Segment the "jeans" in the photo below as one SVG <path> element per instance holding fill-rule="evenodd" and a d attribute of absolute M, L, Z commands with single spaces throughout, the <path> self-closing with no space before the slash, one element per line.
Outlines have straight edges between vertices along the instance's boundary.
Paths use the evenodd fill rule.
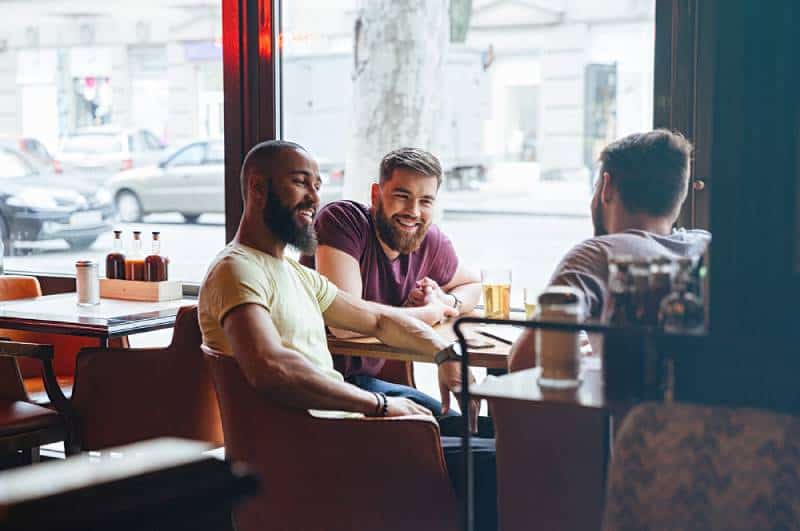
<path fill-rule="evenodd" d="M 374 392 L 382 392 L 391 397 L 405 397 L 429 409 L 438 420 L 441 434 L 447 436 L 459 437 L 462 432 L 462 420 L 460 414 L 451 409 L 446 415 L 442 415 L 442 405 L 438 400 L 412 387 L 389 382 L 367 375 L 352 375 L 347 378 L 348 382 L 364 390 Z M 491 419 L 487 417 L 479 417 L 477 437 L 494 438 L 494 432 Z"/>
<path fill-rule="evenodd" d="M 367 375 L 352 375 L 347 378 L 348 382 L 362 389 L 372 392 L 381 392 L 391 397 L 405 397 L 430 410 L 436 418 L 442 417 L 442 406 L 440 402 L 434 398 L 414 388 L 399 384 L 389 382 Z M 445 416 L 458 416 L 458 413 L 451 410 Z"/>

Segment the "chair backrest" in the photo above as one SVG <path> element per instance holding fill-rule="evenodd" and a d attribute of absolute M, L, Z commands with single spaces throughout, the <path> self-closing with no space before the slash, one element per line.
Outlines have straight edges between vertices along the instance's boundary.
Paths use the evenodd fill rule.
<path fill-rule="evenodd" d="M 633 410 L 626 418 L 617 436 L 610 470 L 604 531 L 636 529 L 703 529 L 716 530 L 797 529 L 800 521 L 800 418 L 757 410 L 686 405 L 644 404 Z"/>
<path fill-rule="evenodd" d="M 397 360 L 386 360 L 377 377 L 386 381 L 410 387 L 415 387 L 415 382 L 413 368 L 413 363 L 409 361 Z"/>
<path fill-rule="evenodd" d="M 38 297 L 42 295 L 41 287 L 36 277 L 11 275 L 0 275 L 0 301 L 5 301 L 18 299 Z"/>
<path fill-rule="evenodd" d="M 262 492 L 234 513 L 239 531 L 322 529 L 329 531 L 343 531 L 355 529 L 379 529 L 383 531 L 419 530 L 454 530 L 456 526 L 455 499 L 448 480 L 435 424 L 415 419 L 324 419 L 313 417 L 306 411 L 281 406 L 248 384 L 235 359 L 203 347 L 211 364 L 220 404 L 225 435 L 227 459 L 249 463 L 262 478 Z"/>
<path fill-rule="evenodd" d="M 153 438 L 169 436 L 206 441 L 216 445 L 223 445 L 221 421 L 212 379 L 201 350 L 202 338 L 198 323 L 196 306 L 181 308 L 177 314 L 172 342 L 167 348 L 129 349 L 111 349 L 92 348 L 84 349 L 78 354 L 72 402 L 80 418 L 80 437 L 83 450 L 105 448 Z"/>
<path fill-rule="evenodd" d="M 495 426 L 496 448 L 499 528 L 505 531 L 520 531 L 534 529 L 561 530 L 599 530 L 602 518 L 608 433 L 607 415 L 602 410 L 579 407 L 571 404 L 540 403 L 507 399 L 490 399 L 489 404 Z"/>

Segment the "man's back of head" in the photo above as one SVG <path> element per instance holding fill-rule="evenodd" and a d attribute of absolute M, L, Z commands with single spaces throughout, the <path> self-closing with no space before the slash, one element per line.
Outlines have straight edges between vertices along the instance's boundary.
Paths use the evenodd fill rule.
<path fill-rule="evenodd" d="M 608 145 L 599 156 L 601 177 L 605 172 L 611 175 L 623 205 L 632 214 L 640 213 L 654 217 L 675 217 L 687 195 L 692 145 L 682 134 L 661 129 L 648 132 L 631 134 Z"/>

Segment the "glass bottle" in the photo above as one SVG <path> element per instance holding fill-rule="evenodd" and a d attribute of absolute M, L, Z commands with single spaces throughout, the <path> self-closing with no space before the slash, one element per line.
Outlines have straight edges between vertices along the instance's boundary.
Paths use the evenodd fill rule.
<path fill-rule="evenodd" d="M 113 230 L 114 235 L 112 252 L 109 253 L 106 258 L 106 265 L 105 274 L 107 279 L 126 279 L 125 266 L 125 255 L 123 251 L 123 247 L 121 238 L 122 230 Z"/>
<path fill-rule="evenodd" d="M 632 262 L 630 267 L 631 277 L 631 297 L 633 304 L 634 322 L 642 325 L 651 324 L 655 325 L 657 321 L 655 320 L 648 322 L 647 316 L 648 310 L 650 281 L 651 267 L 651 259 L 637 259 Z"/>
<path fill-rule="evenodd" d="M 620 256 L 609 259 L 609 303 L 608 322 L 611 327 L 604 335 L 603 341 L 602 362 L 605 398 L 614 403 L 625 403 L 634 402 L 642 398 L 644 391 L 643 381 L 644 363 L 642 352 L 644 337 L 636 330 L 639 325 L 636 313 L 636 287 L 632 269 L 634 260 L 629 256 Z"/>
<path fill-rule="evenodd" d="M 125 276 L 126 280 L 136 280 L 140 281 L 144 280 L 144 259 L 142 250 L 141 231 L 133 231 L 133 241 L 131 249 L 125 261 Z"/>
<path fill-rule="evenodd" d="M 677 261 L 678 269 L 672 291 L 661 303 L 659 313 L 659 324 L 666 333 L 684 334 L 701 333 L 705 330 L 705 312 L 702 299 L 692 292 L 694 283 L 693 274 L 693 262 L 691 258 L 683 257 Z"/>
<path fill-rule="evenodd" d="M 168 258 L 160 254 L 160 231 L 152 231 L 152 253 L 145 258 L 144 269 L 144 280 L 154 282 L 166 281 L 168 278 Z"/>
<path fill-rule="evenodd" d="M 663 256 L 655 259 L 651 262 L 651 270 L 648 300 L 647 319 L 647 323 L 653 325 L 658 323 L 660 306 L 662 301 L 671 292 L 673 279 L 675 272 L 675 263 L 668 256 Z"/>
<path fill-rule="evenodd" d="M 610 298 L 608 302 L 608 323 L 615 326 L 629 326 L 635 323 L 634 305 L 632 298 L 633 293 L 632 286 L 631 265 L 633 261 L 632 257 L 626 256 L 611 257 L 609 261 L 609 294 Z"/>

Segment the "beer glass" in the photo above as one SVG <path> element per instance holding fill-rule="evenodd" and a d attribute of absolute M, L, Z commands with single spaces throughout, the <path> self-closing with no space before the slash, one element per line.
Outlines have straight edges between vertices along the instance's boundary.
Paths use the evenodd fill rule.
<path fill-rule="evenodd" d="M 524 298 L 525 316 L 526 320 L 531 320 L 536 312 L 539 290 L 535 288 L 526 287 L 523 291 Z"/>
<path fill-rule="evenodd" d="M 481 275 L 485 312 L 485 317 L 493 319 L 509 319 L 510 315 L 511 269 L 482 269 Z"/>

